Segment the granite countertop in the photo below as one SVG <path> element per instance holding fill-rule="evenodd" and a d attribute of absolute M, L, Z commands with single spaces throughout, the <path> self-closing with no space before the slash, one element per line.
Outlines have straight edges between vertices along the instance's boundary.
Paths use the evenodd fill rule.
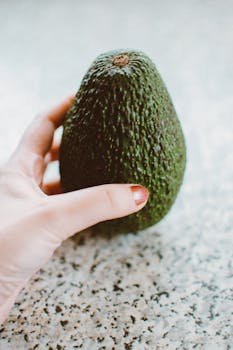
<path fill-rule="evenodd" d="M 89 230 L 64 244 L 56 253 L 52 260 L 33 278 L 25 291 L 20 295 L 8 321 L 0 329 L 1 338 L 0 349 L 157 349 L 230 349 L 233 343 L 232 284 L 233 280 L 232 267 L 232 244 L 229 236 L 230 226 L 225 228 L 226 235 L 216 234 L 215 229 L 216 221 L 212 224 L 207 220 L 205 227 L 201 227 L 185 215 L 185 222 L 177 228 L 178 223 L 173 223 L 168 231 L 153 228 L 135 235 L 131 234 L 115 236 L 96 236 Z"/>
<path fill-rule="evenodd" d="M 232 3 L 219 1 L 212 2 L 192 1 L 134 2 L 133 8 L 131 1 L 103 2 L 104 9 L 95 1 L 69 1 L 69 6 L 62 0 L 46 2 L 13 1 L 0 3 L 1 48 L 0 65 L 0 116 L 1 120 L 0 155 L 1 164 L 15 147 L 24 128 L 35 114 L 59 100 L 70 91 L 76 90 L 79 82 L 90 62 L 100 52 L 119 47 L 134 47 L 146 51 L 156 63 L 170 91 L 184 130 L 188 152 L 187 166 L 184 183 L 174 206 L 165 219 L 157 225 L 137 234 L 130 233 L 123 235 L 97 235 L 90 229 L 65 242 L 56 252 L 53 257 L 29 282 L 26 289 L 19 295 L 7 321 L 0 328 L 0 350 L 43 349 L 126 350 L 195 349 L 200 350 L 233 349 L 233 194 L 232 123 L 232 63 L 233 59 L 232 40 Z M 50 174 L 57 170 L 53 167 Z"/>

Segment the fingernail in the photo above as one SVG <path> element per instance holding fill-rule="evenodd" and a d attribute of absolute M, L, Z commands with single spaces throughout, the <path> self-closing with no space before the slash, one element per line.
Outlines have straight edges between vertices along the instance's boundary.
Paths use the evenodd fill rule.
<path fill-rule="evenodd" d="M 149 194 L 148 190 L 144 187 L 139 185 L 134 185 L 130 187 L 133 194 L 133 199 L 134 199 L 136 204 L 139 205 L 146 201 L 148 198 Z"/>

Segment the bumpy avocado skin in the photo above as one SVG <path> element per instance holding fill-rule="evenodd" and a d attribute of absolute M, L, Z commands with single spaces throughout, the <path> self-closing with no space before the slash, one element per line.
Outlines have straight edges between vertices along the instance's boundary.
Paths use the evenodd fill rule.
<path fill-rule="evenodd" d="M 74 102 L 66 116 L 60 151 L 60 170 L 62 186 L 65 192 L 108 183 L 130 183 L 141 184 L 148 188 L 150 195 L 147 205 L 140 211 L 123 218 L 105 221 L 96 225 L 96 230 L 104 232 L 135 232 L 153 225 L 163 218 L 173 204 L 183 179 L 186 159 L 186 148 L 182 130 L 169 94 L 154 64 L 147 55 L 139 51 L 131 50 L 118 50 L 105 53 L 97 57 L 84 77 Z M 129 62 L 124 66 L 115 65 L 113 61 L 115 57 L 125 53 L 129 58 Z"/>

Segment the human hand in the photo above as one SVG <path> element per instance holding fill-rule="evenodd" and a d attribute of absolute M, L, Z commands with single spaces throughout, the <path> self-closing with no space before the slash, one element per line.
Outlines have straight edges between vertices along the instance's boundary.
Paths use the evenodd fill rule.
<path fill-rule="evenodd" d="M 18 294 L 29 279 L 52 255 L 65 239 L 79 231 L 102 221 L 124 216 L 140 210 L 145 205 L 148 198 L 148 191 L 142 186 L 131 184 L 110 184 L 98 186 L 62 194 L 61 186 L 59 181 L 44 183 L 43 176 L 49 162 L 58 159 L 59 145 L 53 144 L 54 132 L 62 123 L 66 113 L 74 97 L 67 99 L 50 112 L 35 118 L 25 133 L 18 147 L 9 160 L 0 170 L 0 196 L 1 200 L 0 223 L 0 324 L 5 320 Z"/>

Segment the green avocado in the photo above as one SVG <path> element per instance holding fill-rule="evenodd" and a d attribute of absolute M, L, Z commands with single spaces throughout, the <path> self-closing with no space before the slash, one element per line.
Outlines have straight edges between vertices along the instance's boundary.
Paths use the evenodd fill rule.
<path fill-rule="evenodd" d="M 172 102 L 165 85 L 151 59 L 142 52 L 133 50 L 123 49 L 102 54 L 96 58 L 84 77 L 74 102 L 67 114 L 65 119 L 60 152 L 60 167 L 61 181 L 64 191 L 70 191 L 108 183 L 131 183 L 144 185 L 150 192 L 149 200 L 144 208 L 140 211 L 122 218 L 101 222 L 95 226 L 98 231 L 111 232 L 135 232 L 146 228 L 156 223 L 164 217 L 171 207 L 176 197 L 182 182 L 186 163 L 186 149 L 183 133 Z"/>

